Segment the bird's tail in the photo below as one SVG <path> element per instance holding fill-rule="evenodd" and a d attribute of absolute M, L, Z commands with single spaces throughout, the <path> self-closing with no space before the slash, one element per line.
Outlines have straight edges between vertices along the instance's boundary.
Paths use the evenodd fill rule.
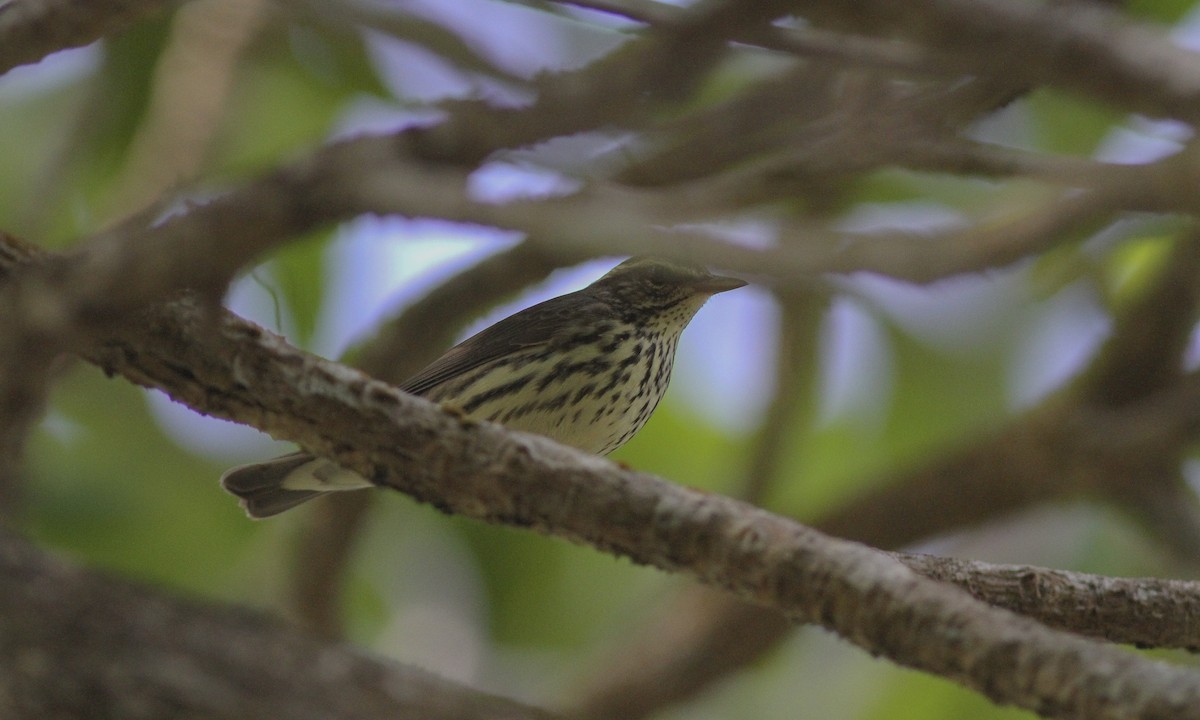
<path fill-rule="evenodd" d="M 328 492 L 358 489 L 372 486 L 365 479 L 328 461 L 306 453 L 298 452 L 261 462 L 232 468 L 221 477 L 221 484 L 229 492 L 239 498 L 242 506 L 251 518 L 261 519 L 273 516 Z"/>

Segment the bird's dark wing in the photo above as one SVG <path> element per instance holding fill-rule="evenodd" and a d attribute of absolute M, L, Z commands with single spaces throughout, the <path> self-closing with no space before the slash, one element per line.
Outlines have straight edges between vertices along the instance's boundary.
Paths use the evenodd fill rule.
<path fill-rule="evenodd" d="M 441 383 L 516 351 L 553 343 L 556 338 L 563 338 L 580 317 L 594 317 L 593 313 L 606 310 L 608 306 L 588 294 L 577 291 L 539 303 L 494 324 L 450 349 L 442 356 L 399 386 L 402 390 L 421 396 Z"/>

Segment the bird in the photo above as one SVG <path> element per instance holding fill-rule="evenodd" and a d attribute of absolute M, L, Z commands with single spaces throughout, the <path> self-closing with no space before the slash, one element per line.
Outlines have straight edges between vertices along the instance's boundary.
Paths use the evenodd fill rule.
<path fill-rule="evenodd" d="M 470 419 L 494 422 L 514 430 L 539 434 L 589 453 L 605 456 L 625 444 L 647 421 L 667 390 L 679 337 L 699 309 L 713 295 L 747 285 L 740 279 L 713 274 L 701 265 L 637 255 L 622 262 L 590 285 L 521 310 L 464 340 L 401 385 L 400 389 L 460 412 Z M 367 479 L 331 461 L 300 451 L 262 462 L 232 468 L 221 476 L 222 487 L 237 497 L 251 519 L 268 518 L 326 493 L 374 487 Z"/>

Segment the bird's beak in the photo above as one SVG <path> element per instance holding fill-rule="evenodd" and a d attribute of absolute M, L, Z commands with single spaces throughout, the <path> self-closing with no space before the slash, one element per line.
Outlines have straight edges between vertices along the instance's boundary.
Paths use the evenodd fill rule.
<path fill-rule="evenodd" d="M 747 285 L 746 281 L 736 278 L 713 275 L 698 281 L 693 284 L 693 288 L 697 292 L 711 295 L 736 289 Z"/>

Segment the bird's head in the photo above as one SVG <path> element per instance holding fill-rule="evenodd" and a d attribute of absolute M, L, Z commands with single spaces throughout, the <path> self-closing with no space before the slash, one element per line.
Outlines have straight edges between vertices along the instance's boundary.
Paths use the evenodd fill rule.
<path fill-rule="evenodd" d="M 667 316 L 681 319 L 685 324 L 710 296 L 747 285 L 743 280 L 713 274 L 700 265 L 667 260 L 648 256 L 635 256 L 619 264 L 591 285 L 588 289 L 614 305 L 647 316 Z"/>

